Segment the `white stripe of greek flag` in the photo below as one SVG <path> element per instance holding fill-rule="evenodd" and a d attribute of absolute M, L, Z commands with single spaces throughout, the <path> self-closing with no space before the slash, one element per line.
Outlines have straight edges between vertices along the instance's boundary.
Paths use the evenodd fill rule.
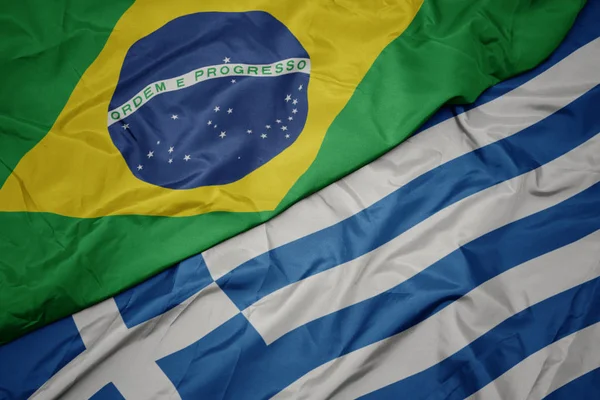
<path fill-rule="evenodd" d="M 558 389 L 595 369 L 600 368 L 600 347 L 598 343 L 600 336 L 600 323 L 596 323 L 559 340 L 531 355 L 501 376 L 468 398 L 468 400 L 492 400 L 515 399 L 541 400 Z"/>

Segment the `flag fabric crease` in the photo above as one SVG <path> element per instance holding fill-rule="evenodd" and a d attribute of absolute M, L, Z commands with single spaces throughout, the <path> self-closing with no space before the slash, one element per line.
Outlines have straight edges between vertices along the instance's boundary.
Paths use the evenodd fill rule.
<path fill-rule="evenodd" d="M 595 399 L 600 397 L 600 262 L 600 32 L 600 0 L 588 1 L 559 47 L 537 67 L 488 88 L 471 105 L 445 105 L 408 139 L 373 161 L 293 205 L 274 218 L 207 249 L 114 296 L 0 346 L 0 397 L 43 399 L 332 399 Z M 295 185 L 301 185 L 319 161 L 319 156 Z M 227 75 L 228 85 L 241 83 Z M 301 64 L 298 57 L 287 75 Z M 311 76 L 315 70 L 315 59 L 310 59 Z M 155 100 L 139 105 L 139 113 Z M 328 132 L 319 151 L 325 150 Z M 247 72 L 253 62 L 240 67 Z"/>

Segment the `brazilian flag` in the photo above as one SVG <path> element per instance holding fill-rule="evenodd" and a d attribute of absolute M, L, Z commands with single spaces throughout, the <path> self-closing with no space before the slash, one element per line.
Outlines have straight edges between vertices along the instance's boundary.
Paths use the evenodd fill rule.
<path fill-rule="evenodd" d="M 536 66 L 557 47 L 586 1 L 582 0 L 231 0 L 76 0 L 23 0 L 2 2 L 0 12 L 0 342 L 7 342 L 35 328 L 85 308 L 146 279 L 177 262 L 275 216 L 294 203 L 369 162 L 406 139 L 445 102 L 471 103 L 482 91 L 500 81 Z"/>

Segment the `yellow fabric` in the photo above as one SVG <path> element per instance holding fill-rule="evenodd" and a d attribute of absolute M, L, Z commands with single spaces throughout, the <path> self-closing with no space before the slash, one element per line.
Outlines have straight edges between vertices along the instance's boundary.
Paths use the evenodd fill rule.
<path fill-rule="evenodd" d="M 274 209 L 295 182 L 308 168 L 316 156 L 327 129 L 352 95 L 356 87 L 382 50 L 405 30 L 422 4 L 422 0 L 312 0 L 308 1 L 286 0 L 247 0 L 231 2 L 219 0 L 138 0 L 122 17 L 115 27 L 104 49 L 82 77 L 52 129 L 41 142 L 22 159 L 0 191 L 0 211 L 50 212 L 72 217 L 91 217 L 132 214 L 174 216 L 190 216 L 212 211 L 261 211 Z M 308 92 L 309 112 L 303 133 L 294 144 L 266 164 L 242 179 L 231 184 L 183 190 L 174 190 L 151 185 L 136 178 L 129 170 L 123 158 L 112 142 L 107 129 L 107 114 L 110 100 L 118 81 L 120 69 L 128 49 L 137 41 L 179 16 L 205 11 L 246 11 L 264 10 L 285 24 L 301 43 L 311 57 L 311 79 Z"/>

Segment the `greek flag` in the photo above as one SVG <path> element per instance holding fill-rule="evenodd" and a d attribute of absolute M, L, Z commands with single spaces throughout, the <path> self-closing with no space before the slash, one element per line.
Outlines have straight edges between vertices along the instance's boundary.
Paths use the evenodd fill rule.
<path fill-rule="evenodd" d="M 449 106 L 441 110 L 413 137 L 379 159 L 294 206 L 276 218 L 193 257 L 115 297 L 0 347 L 0 399 L 355 399 L 600 399 L 600 74 L 600 1 L 589 1 L 562 45 L 539 68 L 488 89 L 472 106 Z"/>

